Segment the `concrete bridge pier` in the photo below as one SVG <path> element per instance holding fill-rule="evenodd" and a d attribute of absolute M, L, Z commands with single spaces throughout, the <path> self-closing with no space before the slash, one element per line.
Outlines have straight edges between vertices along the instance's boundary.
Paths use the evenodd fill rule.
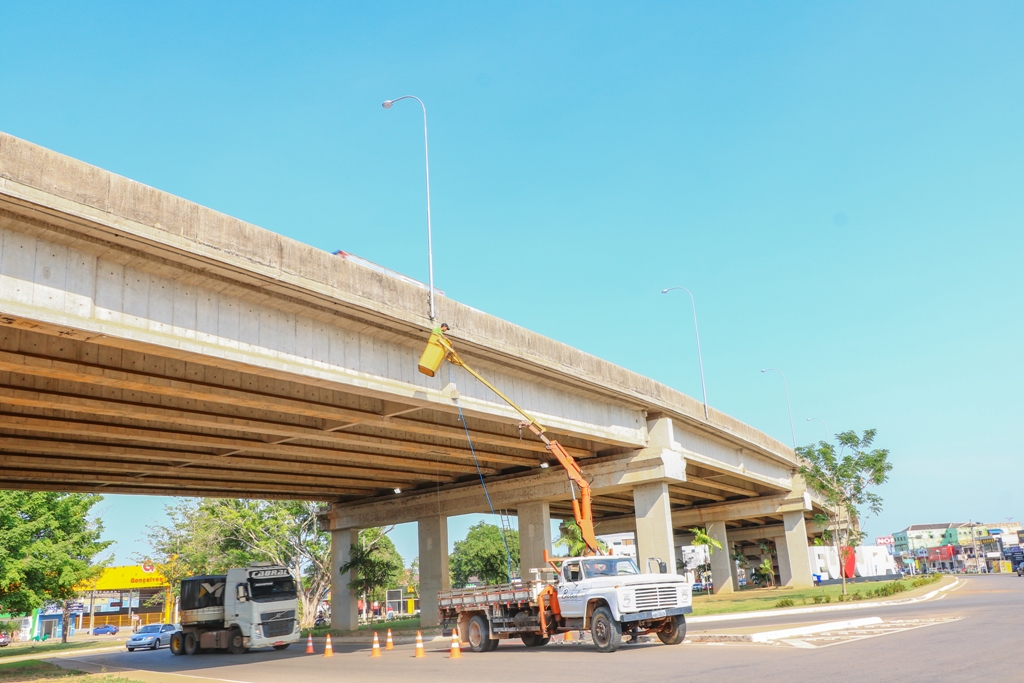
<path fill-rule="evenodd" d="M 813 585 L 813 579 L 808 558 L 808 538 L 805 518 L 801 511 L 783 512 L 783 524 L 784 534 L 773 538 L 776 546 L 780 575 L 780 585 L 799 588 L 805 588 Z"/>
<path fill-rule="evenodd" d="M 543 556 L 546 550 L 550 555 L 552 551 L 550 508 L 548 501 L 535 501 L 519 504 L 517 508 L 520 550 L 520 575 L 524 584 L 534 579 L 531 569 L 542 568 L 546 566 Z"/>
<path fill-rule="evenodd" d="M 435 626 L 439 624 L 437 592 L 451 589 L 450 582 L 447 517 L 442 515 L 433 515 L 418 520 L 419 567 L 420 579 L 420 619 L 421 627 L 426 628 Z"/>
<path fill-rule="evenodd" d="M 738 590 L 738 582 L 734 568 L 735 564 L 730 556 L 730 548 L 725 521 L 710 521 L 706 526 L 706 530 L 709 536 L 721 544 L 721 549 L 713 549 L 710 560 L 715 594 L 727 594 Z M 730 577 L 726 581 L 724 577 Z"/>
<path fill-rule="evenodd" d="M 351 560 L 351 547 L 358 542 L 359 529 L 348 529 L 331 530 L 331 628 L 339 630 L 358 630 L 358 593 L 347 586 L 356 577 L 356 572 L 352 571 L 342 574 L 339 569 Z"/>
<path fill-rule="evenodd" d="M 665 562 L 670 573 L 675 571 L 675 554 L 671 504 L 668 485 L 665 481 L 657 481 L 633 486 L 633 490 L 636 524 L 637 562 L 643 573 L 659 571 L 655 562 L 660 560 Z"/>

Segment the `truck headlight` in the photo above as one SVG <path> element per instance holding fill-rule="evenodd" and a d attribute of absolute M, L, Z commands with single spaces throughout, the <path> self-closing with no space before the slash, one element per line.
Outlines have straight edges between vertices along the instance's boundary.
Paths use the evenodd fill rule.
<path fill-rule="evenodd" d="M 262 632 L 262 628 L 260 624 L 258 624 L 254 626 L 254 633 L 257 638 L 262 638 L 263 636 Z"/>

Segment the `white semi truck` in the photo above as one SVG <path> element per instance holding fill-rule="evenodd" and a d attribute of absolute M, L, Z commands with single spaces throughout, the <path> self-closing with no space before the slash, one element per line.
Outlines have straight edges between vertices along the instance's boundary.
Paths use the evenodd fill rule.
<path fill-rule="evenodd" d="M 557 578 L 439 592 L 439 612 L 442 623 L 454 625 L 473 651 L 484 652 L 495 649 L 501 639 L 520 638 L 527 647 L 545 646 L 553 634 L 574 630 L 590 630 L 596 648 L 602 652 L 613 652 L 619 648 L 625 635 L 634 641 L 642 634 L 653 633 L 665 644 L 680 644 L 686 635 L 685 614 L 692 613 L 692 585 L 679 575 L 664 573 L 641 574 L 632 557 L 609 555 L 551 559 L 553 573 L 558 563 Z M 668 569 L 660 562 L 662 573 Z"/>
<path fill-rule="evenodd" d="M 238 655 L 252 648 L 269 647 L 284 649 L 301 639 L 295 578 L 287 567 L 265 564 L 255 564 L 244 568 L 232 568 L 224 575 L 188 577 L 181 581 L 181 630 L 171 637 L 170 649 L 173 654 L 195 654 L 203 650 L 223 649 Z"/>

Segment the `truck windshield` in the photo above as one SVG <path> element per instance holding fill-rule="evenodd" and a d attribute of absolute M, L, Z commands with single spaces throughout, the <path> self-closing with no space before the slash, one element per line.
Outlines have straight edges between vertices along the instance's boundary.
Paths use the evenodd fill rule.
<path fill-rule="evenodd" d="M 599 559 L 592 559 L 584 560 L 582 564 L 584 569 L 585 578 L 592 578 L 602 576 L 610 576 L 631 575 L 640 574 L 637 566 L 632 558 L 623 557 L 619 558 L 609 557 L 603 557 Z"/>
<path fill-rule="evenodd" d="M 265 602 L 283 600 L 288 600 L 296 598 L 296 589 L 294 581 L 290 578 L 282 578 L 278 579 L 249 579 L 251 598 L 258 602 Z"/>

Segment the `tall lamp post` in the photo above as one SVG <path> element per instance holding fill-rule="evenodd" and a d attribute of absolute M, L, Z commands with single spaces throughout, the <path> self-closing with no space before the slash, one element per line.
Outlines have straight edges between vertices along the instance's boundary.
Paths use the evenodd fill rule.
<path fill-rule="evenodd" d="M 383 109 L 390 109 L 394 103 L 407 99 L 415 100 L 420 104 L 423 113 L 426 181 L 426 199 L 427 221 L 428 255 L 429 299 L 429 318 L 432 323 L 435 319 L 435 295 L 432 252 L 432 236 L 430 194 L 429 161 L 429 154 L 427 116 L 425 105 L 417 96 L 407 95 L 391 100 L 387 100 L 382 103 Z"/>
<path fill-rule="evenodd" d="M 789 414 L 789 418 L 791 426 L 791 432 L 794 450 L 797 448 L 796 443 L 794 426 L 790 401 L 788 390 L 788 383 L 784 374 L 781 370 L 774 368 L 766 368 L 761 370 L 761 374 L 770 371 L 778 372 L 783 377 L 785 391 L 787 402 L 787 407 Z"/>
<path fill-rule="evenodd" d="M 701 379 L 704 409 L 706 419 L 709 419 L 709 413 L 701 351 L 694 297 L 686 287 L 669 287 L 662 290 L 662 294 L 666 294 L 674 290 L 681 290 L 686 292 L 690 296 L 693 315 Z"/>
<path fill-rule="evenodd" d="M 821 418 L 813 417 L 809 417 L 805 419 L 808 421 L 817 421 L 821 422 L 824 427 L 825 431 L 826 441 L 829 437 L 829 431 L 826 422 Z"/>

